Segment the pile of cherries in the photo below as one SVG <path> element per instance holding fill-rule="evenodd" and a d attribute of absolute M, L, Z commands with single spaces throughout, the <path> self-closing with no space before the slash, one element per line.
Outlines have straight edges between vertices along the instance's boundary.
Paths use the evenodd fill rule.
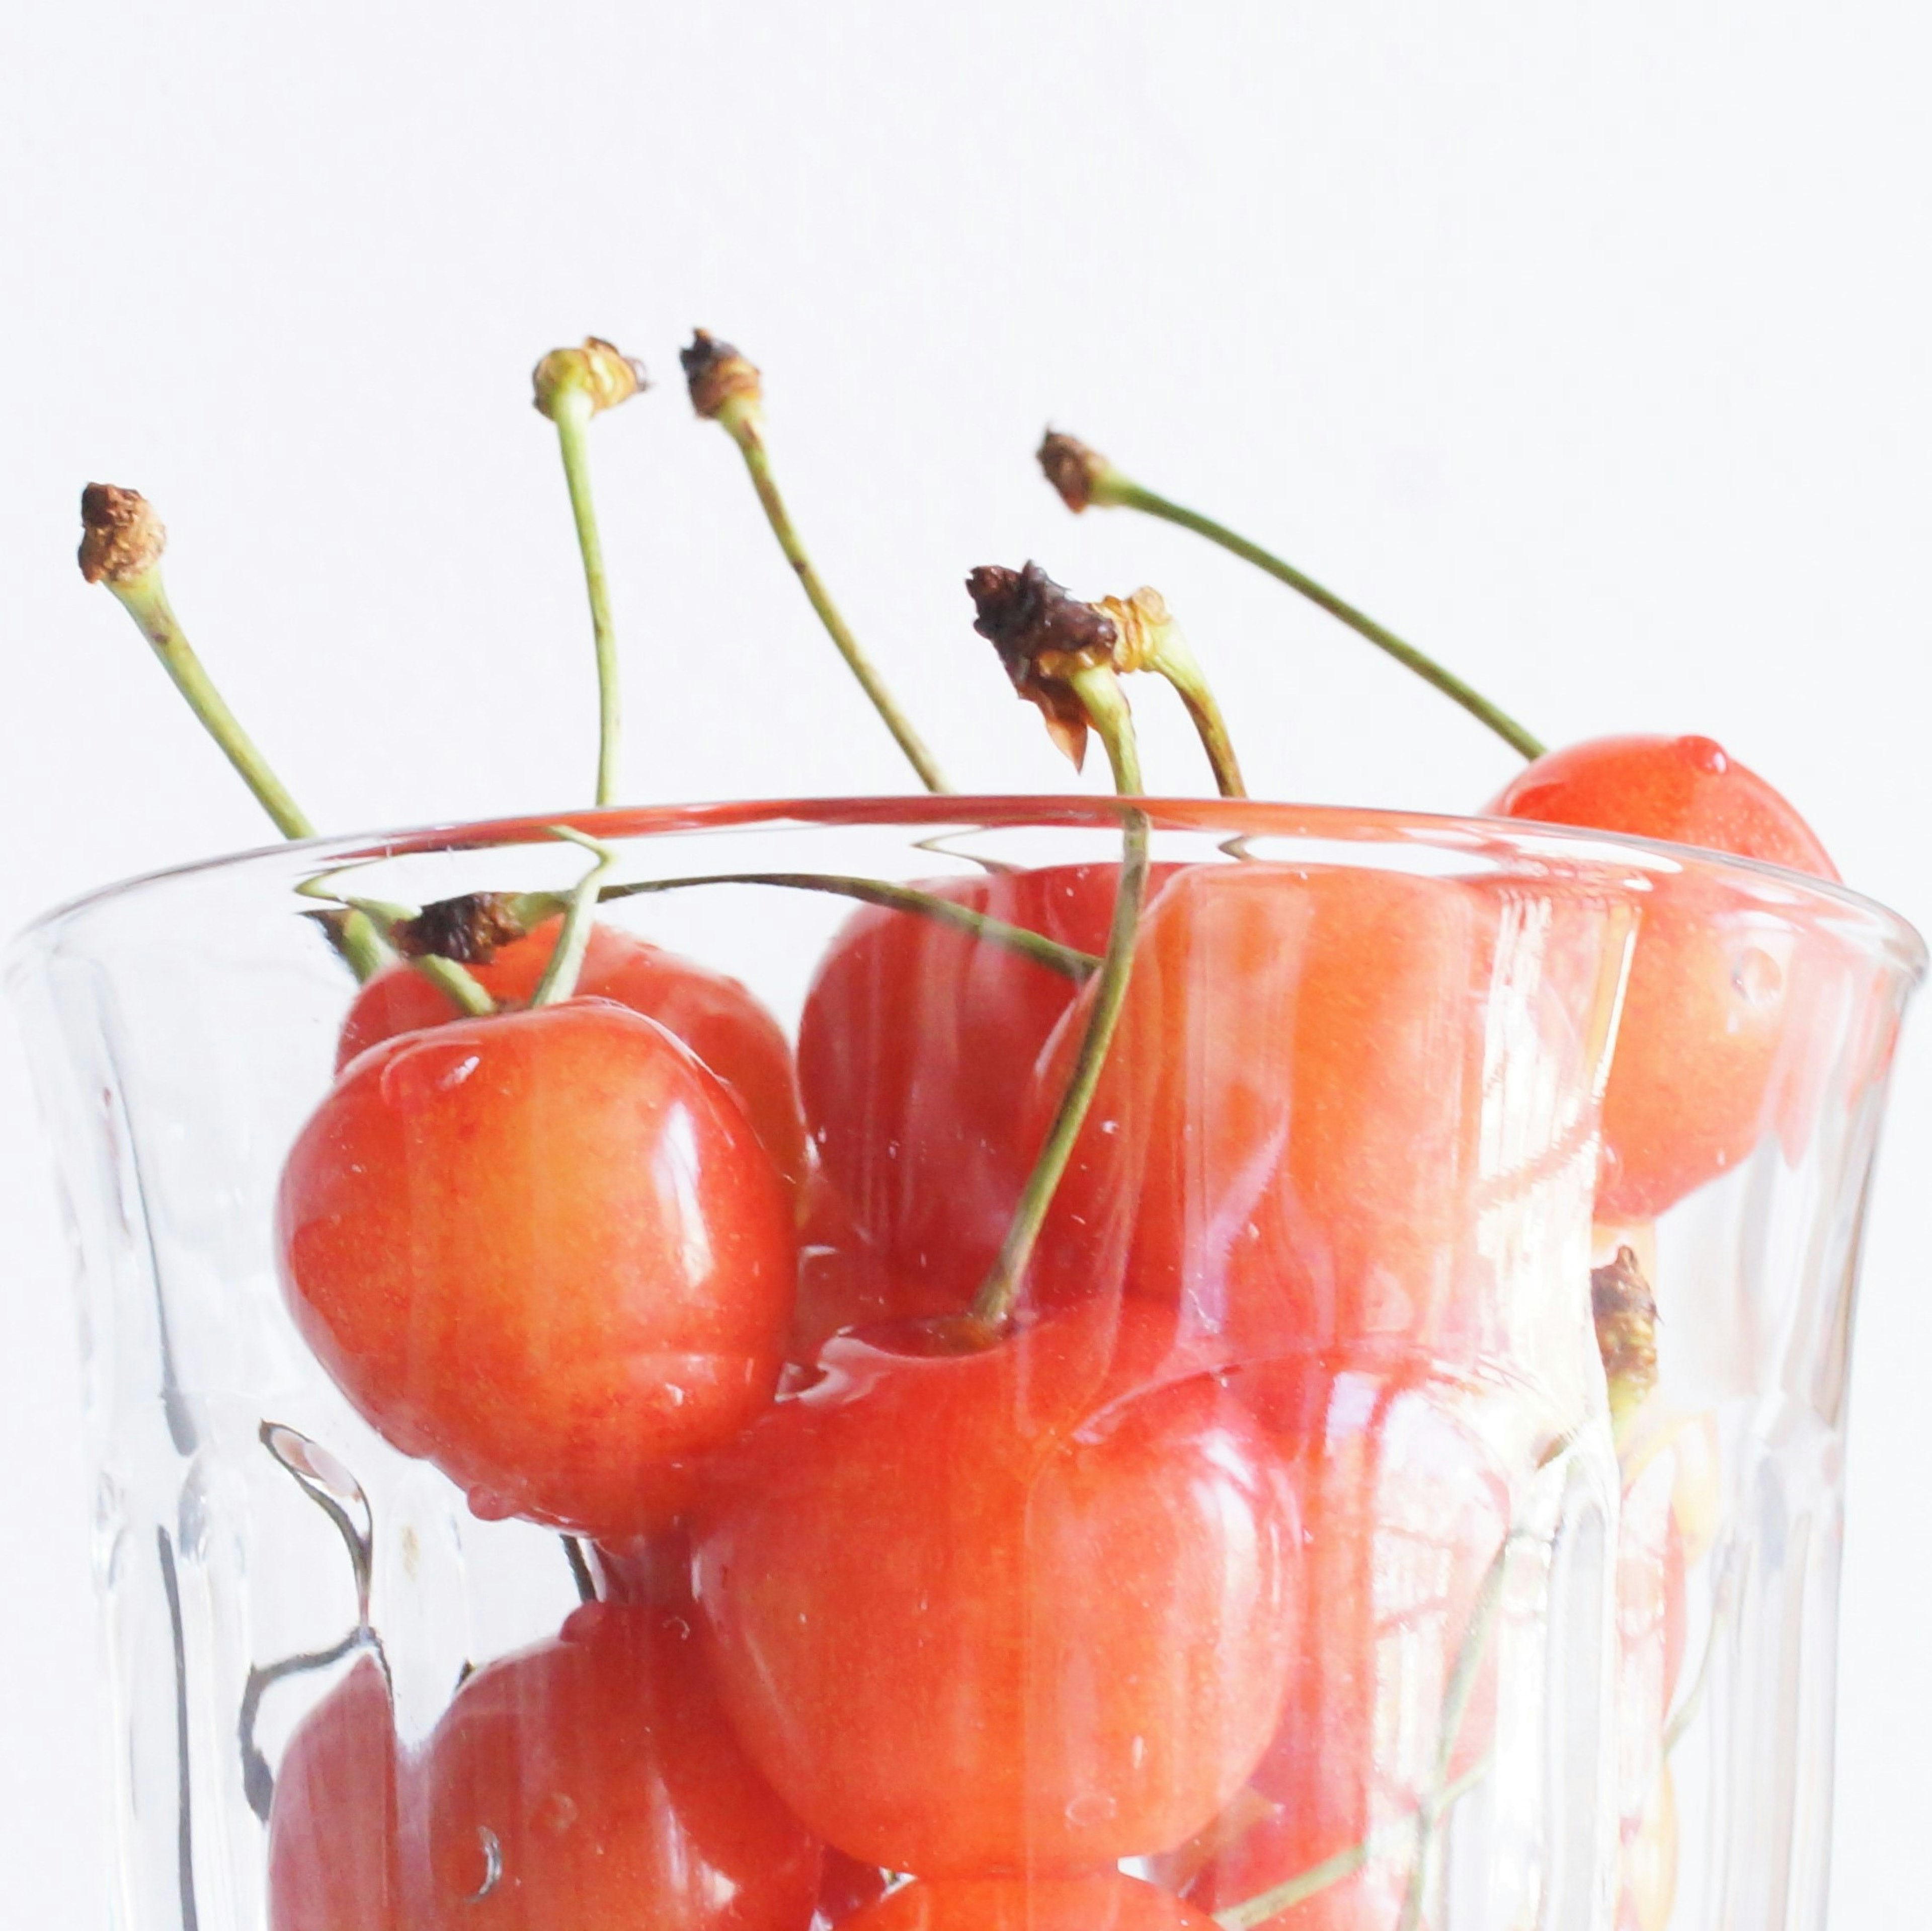
<path fill-rule="evenodd" d="M 270 1840 L 277 1931 L 650 1927 L 652 1931 L 1164 1931 L 1212 1921 L 1363 1931 L 1402 1922 L 1405 1887 L 1357 1852 L 1388 1804 L 1421 1798 L 1376 1723 L 1390 1539 L 1418 1552 L 1405 1618 L 1445 1684 L 1509 1527 L 1509 1486 L 1438 1387 L 1468 1340 L 1456 1271 L 1476 1164 L 1468 961 L 1493 946 L 1499 902 L 1469 881 L 1251 863 L 1153 868 L 1113 1044 L 1010 1312 L 976 1315 L 1102 982 L 916 910 L 871 905 L 850 917 L 818 967 L 794 1045 L 744 986 L 604 923 L 594 926 L 572 997 L 532 1007 L 561 919 L 471 951 L 470 969 L 499 1009 L 472 1018 L 408 962 L 369 979 L 343 1024 L 336 1080 L 288 1157 L 276 1232 L 288 1303 L 304 1336 L 353 1405 L 393 1444 L 444 1470 L 482 1517 L 519 1516 L 595 1543 L 600 1589 L 551 1639 L 471 1675 L 422 1751 L 399 1755 L 384 1675 L 366 1656 L 301 1726 L 279 1770 Z M 1604 1109 L 1598 1219 L 1637 1226 L 1744 1159 L 1777 1121 L 1780 1041 L 1801 1018 L 1803 975 L 1754 943 L 1692 870 L 1658 883 L 1636 940 Z M 1621 737 L 1542 757 L 1488 807 L 1493 814 L 1681 841 L 1836 876 L 1797 812 L 1708 739 Z M 1102 862 L 943 880 L 932 895 L 1092 958 L 1106 950 L 1122 868 Z M 1624 1545 L 1625 1672 L 1661 1731 L 1683 1651 L 1683 1543 L 1667 1505 Z M 1491 1740 L 1493 1663 L 1461 1683 L 1448 1775 L 1478 1765 Z M 1340 1876 L 1256 1916 L 1239 1908 L 1338 1858 Z M 1624 1924 L 1658 1921 L 1634 1881 Z"/>
<path fill-rule="evenodd" d="M 896 885 L 813 878 L 863 901 L 820 961 L 794 1040 L 739 982 L 596 919 L 616 854 L 566 826 L 600 861 L 568 898 L 485 894 L 418 910 L 338 897 L 322 923 L 362 984 L 340 1029 L 334 1084 L 289 1153 L 277 1201 L 277 1258 L 295 1324 L 348 1400 L 386 1441 L 446 1474 L 479 1518 L 518 1517 L 562 1532 L 584 1601 L 552 1638 L 466 1676 L 423 1747 L 401 1749 L 358 1543 L 359 1624 L 338 1646 L 258 1670 L 242 1710 L 250 1799 L 267 1811 L 274 1931 L 1424 1931 L 1438 1824 L 1490 1769 L 1518 1684 L 1498 1630 L 1505 1559 L 1528 1536 L 1521 1426 L 1480 1409 L 1500 1332 L 1484 1240 L 1507 1186 L 1594 1187 L 1598 1264 L 1587 1283 L 1618 1450 L 1617 1777 L 1624 1837 L 1618 1931 L 1659 1931 L 1676 1882 L 1669 1742 L 1684 1720 L 1685 1576 L 1712 1543 L 1711 1459 L 1658 1399 L 1652 1222 L 1772 1141 L 1801 1141 L 1839 994 L 1828 935 L 1755 914 L 1708 868 L 1652 871 L 1622 982 L 1510 880 L 1267 862 L 1233 839 L 1222 863 L 1148 864 L 1149 820 L 1119 674 L 1158 673 L 1180 694 L 1225 796 L 1245 795 L 1229 733 L 1199 665 L 1156 592 L 1079 604 L 1032 565 L 972 573 L 977 629 L 1075 760 L 1097 732 L 1124 801 L 1120 859 Z M 1614 737 L 1552 753 L 1459 679 L 1282 561 L 1051 432 L 1039 460 L 1070 509 L 1124 506 L 1184 526 L 1267 570 L 1448 694 L 1532 760 L 1488 813 L 1675 842 L 1835 877 L 1820 843 L 1784 799 L 1706 738 Z M 279 830 L 314 830 L 200 667 L 161 580 L 165 531 L 138 492 L 96 484 L 82 494 L 82 573 L 113 592 Z M 585 574 L 601 699 L 596 802 L 616 799 L 619 661 L 586 452 L 590 424 L 649 386 L 643 366 L 595 337 L 538 362 L 532 399 L 556 430 Z M 929 790 L 944 779 L 831 600 L 774 481 L 759 370 L 703 330 L 680 355 L 694 410 L 727 432 L 812 608 Z M 354 1657 L 267 1774 L 250 1727 L 262 1684 Z M 1562 1069 L 1589 1066 L 1615 1021 L 1607 1086 L 1562 1121 Z M 1520 1033 L 1536 1093 L 1490 1089 Z"/>

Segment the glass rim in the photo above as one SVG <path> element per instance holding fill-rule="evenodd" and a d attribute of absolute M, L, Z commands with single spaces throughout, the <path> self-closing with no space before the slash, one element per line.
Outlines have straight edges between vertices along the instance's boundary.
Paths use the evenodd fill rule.
<path fill-rule="evenodd" d="M 1527 859 L 1558 860 L 1581 868 L 1631 868 L 1654 875 L 1705 874 L 1748 888 L 1774 883 L 1784 895 L 1857 915 L 1876 949 L 1888 952 L 1911 982 L 1926 976 L 1928 943 L 1911 922 L 1880 901 L 1840 883 L 1762 860 L 1667 841 L 1528 820 L 1382 808 L 1212 797 L 1118 796 L 1102 793 L 922 793 L 826 796 L 582 808 L 280 841 L 168 865 L 92 888 L 38 914 L 16 931 L 5 949 L 12 964 L 62 926 L 98 909 L 218 873 L 280 871 L 297 855 L 310 872 L 416 856 L 552 844 L 559 825 L 611 841 L 668 834 L 752 828 L 954 827 L 960 832 L 1030 826 L 1058 829 L 1118 827 L 1129 808 L 1144 811 L 1154 831 L 1193 831 L 1442 851 L 1512 849 Z"/>

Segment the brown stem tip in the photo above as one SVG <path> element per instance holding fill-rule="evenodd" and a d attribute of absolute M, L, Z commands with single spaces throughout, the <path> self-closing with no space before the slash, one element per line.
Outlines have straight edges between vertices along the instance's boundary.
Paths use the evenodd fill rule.
<path fill-rule="evenodd" d="M 693 409 L 700 418 L 717 418 L 729 401 L 741 397 L 754 406 L 762 400 L 760 371 L 732 345 L 718 340 L 701 328 L 694 331 L 692 344 L 680 352 L 680 361 L 685 373 Z"/>
<path fill-rule="evenodd" d="M 1106 502 L 1105 484 L 1115 473 L 1113 465 L 1100 453 L 1072 436 L 1048 430 L 1036 454 L 1044 475 L 1071 511 L 1078 514 L 1097 501 Z"/>
<path fill-rule="evenodd" d="M 397 922 L 390 935 L 398 951 L 408 958 L 434 955 L 464 964 L 488 963 L 498 949 L 525 936 L 525 925 L 514 908 L 512 895 L 500 892 L 478 892 L 434 902 L 424 907 L 415 918 Z"/>
<path fill-rule="evenodd" d="M 145 574 L 158 562 L 165 549 L 166 531 L 150 504 L 138 492 L 110 484 L 89 484 L 82 492 L 81 510 L 84 534 L 77 555 L 82 574 L 87 583 L 119 583 Z"/>
<path fill-rule="evenodd" d="M 1610 1264 L 1592 1270 L 1592 1302 L 1597 1339 L 1613 1402 L 1619 1405 L 1641 1400 L 1655 1384 L 1658 1374 L 1657 1305 L 1634 1249 L 1623 1245 Z"/>
<path fill-rule="evenodd" d="M 1078 769 L 1083 764 L 1088 731 L 1088 710 L 1068 679 L 1071 671 L 1112 664 L 1118 634 L 1114 622 L 1093 605 L 1079 601 L 1048 577 L 1035 562 L 1016 571 L 1001 565 L 980 566 L 969 574 L 965 584 L 976 607 L 975 631 L 993 643 L 1017 694 L 1039 707 L 1053 740 Z"/>
<path fill-rule="evenodd" d="M 532 370 L 533 405 L 543 415 L 554 420 L 557 401 L 565 393 L 581 393 L 589 397 L 593 414 L 620 404 L 650 386 L 643 362 L 622 354 L 610 341 L 589 336 L 580 347 L 556 349 L 544 356 Z"/>

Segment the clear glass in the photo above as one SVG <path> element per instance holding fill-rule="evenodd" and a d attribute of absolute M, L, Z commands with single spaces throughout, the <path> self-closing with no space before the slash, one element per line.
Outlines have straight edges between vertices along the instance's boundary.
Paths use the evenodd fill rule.
<path fill-rule="evenodd" d="M 1923 962 L 1910 930 L 1852 895 L 1766 868 L 1543 827 L 1246 804 L 938 799 L 603 812 L 572 820 L 615 850 L 576 1002 L 519 1014 L 554 940 L 549 925 L 474 965 L 505 1011 L 465 1021 L 418 970 L 398 964 L 360 992 L 304 883 L 408 909 L 478 892 L 568 894 L 587 855 L 531 820 L 274 850 L 117 887 L 44 919 L 16 946 L 12 973 L 68 1203 L 79 1286 L 118 1795 L 117 1922 L 127 1931 L 648 1925 L 657 1931 L 1256 1927 L 1300 1931 L 1817 1927 L 1824 1900 L 1844 1379 L 1859 1225 L 1899 1012 Z M 1036 1244 L 1003 1272 L 1000 1246 L 1102 998 L 1124 851 L 1140 826 L 1153 863 L 1118 1027 Z"/>

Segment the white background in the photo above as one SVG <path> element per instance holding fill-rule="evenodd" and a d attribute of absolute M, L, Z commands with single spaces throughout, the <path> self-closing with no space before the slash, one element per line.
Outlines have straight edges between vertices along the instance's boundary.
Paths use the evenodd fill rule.
<path fill-rule="evenodd" d="M 595 427 L 595 458 L 630 683 L 626 794 L 637 799 L 904 788 L 892 750 L 812 626 L 720 433 L 688 418 L 673 352 L 694 322 L 735 338 L 766 368 L 775 456 L 826 571 L 956 779 L 990 788 L 1065 787 L 1065 772 L 968 628 L 964 570 L 1034 555 L 1084 592 L 1161 585 L 1217 676 L 1261 793 L 1464 809 L 1508 776 L 1511 754 L 1334 625 L 1189 537 L 1118 514 L 1070 520 L 1030 466 L 1048 417 L 1288 552 L 1442 654 L 1553 741 L 1628 728 L 1710 732 L 1799 800 L 1852 882 L 1931 921 L 1924 662 L 1932 412 L 1925 13 L 1912 5 L 1406 4 L 97 4 L 14 6 L 0 47 L 0 923 L 110 877 L 262 840 L 263 827 L 116 609 L 73 571 L 77 489 L 92 478 L 142 487 L 170 523 L 174 598 L 213 671 L 320 823 L 339 830 L 581 801 L 594 751 L 586 625 L 552 437 L 526 400 L 536 355 L 595 329 L 646 358 L 660 388 Z M 10 1033 L 0 1047 L 0 1465 L 7 1470 L 0 1616 L 0 1916 L 56 1931 L 104 1923 L 98 1738 L 72 1331 L 48 1178 Z M 1906 1048 L 1868 1249 L 1850 1483 L 1834 1923 L 1906 1923 L 1924 1910 L 1928 1399 L 1932 1349 L 1921 1201 L 1932 1146 L 1932 1024 Z M 1182 736 L 1150 725 L 1156 789 L 1198 782 Z"/>

